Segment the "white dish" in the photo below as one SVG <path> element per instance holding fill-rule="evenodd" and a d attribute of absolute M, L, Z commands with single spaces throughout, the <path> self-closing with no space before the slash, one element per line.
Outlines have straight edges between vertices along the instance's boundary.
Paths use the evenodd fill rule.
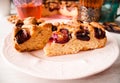
<path fill-rule="evenodd" d="M 52 57 L 48 57 L 44 56 L 44 54 L 43 50 L 35 51 L 31 52 L 27 52 L 21 53 L 15 50 L 12 44 L 11 38 L 11 34 L 8 35 L 5 39 L 3 45 L 3 51 L 2 49 L 4 59 L 8 62 L 13 66 L 21 71 L 22 71 L 31 75 L 38 77 L 47 79 L 64 80 L 81 78 L 85 77 L 101 72 L 109 67 L 114 63 L 117 58 L 119 54 L 119 50 L 118 45 L 116 41 L 110 34 L 111 33 L 107 33 L 107 36 L 108 40 L 106 46 L 103 48 L 93 50 L 78 52 L 80 53 L 67 55 Z"/>

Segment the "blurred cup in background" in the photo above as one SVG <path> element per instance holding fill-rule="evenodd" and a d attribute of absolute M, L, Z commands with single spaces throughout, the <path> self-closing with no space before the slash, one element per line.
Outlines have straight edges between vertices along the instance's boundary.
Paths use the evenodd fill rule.
<path fill-rule="evenodd" d="M 104 1 L 105 0 L 79 0 L 79 6 L 78 11 L 79 9 L 78 16 L 78 20 L 85 22 L 98 21 L 99 21 L 100 17 L 100 13 L 102 5 Z"/>
<path fill-rule="evenodd" d="M 10 0 L 0 0 L 0 17 L 8 16 L 10 13 L 11 4 Z"/>
<path fill-rule="evenodd" d="M 17 13 L 21 20 L 22 19 L 29 17 L 34 17 L 38 19 L 41 18 L 42 6 L 42 0 L 13 0 L 14 3 L 17 11 Z"/>

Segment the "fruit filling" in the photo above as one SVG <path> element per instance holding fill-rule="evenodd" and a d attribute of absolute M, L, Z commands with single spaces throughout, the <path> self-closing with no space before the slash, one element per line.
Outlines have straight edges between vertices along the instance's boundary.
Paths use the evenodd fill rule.
<path fill-rule="evenodd" d="M 85 41 L 89 41 L 90 39 L 89 34 L 91 33 L 88 31 L 88 27 L 82 26 L 80 26 L 80 30 L 76 32 L 76 35 L 77 39 Z"/>
<path fill-rule="evenodd" d="M 52 31 L 57 31 L 57 26 L 52 25 Z"/>
<path fill-rule="evenodd" d="M 95 37 L 99 39 L 101 39 L 105 38 L 105 33 L 102 29 L 95 27 L 94 29 L 95 33 Z"/>
<path fill-rule="evenodd" d="M 66 43 L 70 40 L 71 36 L 69 33 L 70 32 L 66 29 L 60 29 L 60 31 L 57 31 L 53 32 L 53 33 L 50 39 L 48 40 L 52 42 L 54 41 L 56 43 L 60 43 L 61 44 Z"/>
<path fill-rule="evenodd" d="M 30 38 L 30 34 L 25 30 L 23 29 L 22 31 L 22 29 L 19 31 L 18 32 L 15 36 L 15 40 L 16 40 L 18 44 L 21 44 L 28 40 Z"/>
<path fill-rule="evenodd" d="M 23 26 L 21 25 L 25 25 L 24 24 L 22 20 L 18 20 L 15 25 L 16 27 L 21 28 Z"/>

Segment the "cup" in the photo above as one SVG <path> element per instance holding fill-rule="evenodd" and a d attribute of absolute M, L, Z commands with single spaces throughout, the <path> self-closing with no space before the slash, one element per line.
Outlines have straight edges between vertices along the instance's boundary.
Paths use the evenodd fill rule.
<path fill-rule="evenodd" d="M 102 7 L 101 11 L 101 15 L 100 22 L 114 22 L 117 17 L 120 16 L 120 14 L 118 15 L 117 16 L 117 11 L 119 7 L 120 3 L 120 0 L 105 0 L 105 1 Z"/>
<path fill-rule="evenodd" d="M 23 19 L 29 17 L 34 17 L 38 19 L 41 18 L 42 6 L 42 0 L 13 0 L 14 3 L 17 11 L 17 13 L 20 19 Z"/>
<path fill-rule="evenodd" d="M 10 0 L 0 0 L 1 1 L 0 4 L 0 17 L 8 16 L 10 13 L 11 4 Z"/>
<path fill-rule="evenodd" d="M 79 9 L 78 14 L 78 20 L 85 22 L 98 21 L 99 21 L 100 16 L 100 12 L 102 5 L 104 1 L 105 0 L 79 0 L 79 6 L 78 11 Z"/>

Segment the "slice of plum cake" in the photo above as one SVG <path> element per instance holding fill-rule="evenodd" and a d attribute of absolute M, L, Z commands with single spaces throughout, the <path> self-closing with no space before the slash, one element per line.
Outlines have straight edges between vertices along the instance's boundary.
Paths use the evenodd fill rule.
<path fill-rule="evenodd" d="M 80 23 L 80 24 L 76 26 L 73 24 L 74 25 L 65 24 L 61 24 L 57 26 L 58 29 L 52 33 L 52 35 L 49 40 L 47 44 L 45 45 L 44 49 L 45 55 L 50 56 L 63 55 L 68 54 L 72 54 L 77 53 L 84 50 L 88 50 L 104 47 L 106 43 L 107 39 L 105 31 L 103 27 L 103 26 L 96 22 L 92 22 L 90 23 Z"/>
<path fill-rule="evenodd" d="M 52 27 L 54 26 L 50 23 L 46 23 L 41 20 L 38 20 L 33 17 L 29 17 L 24 20 L 18 20 L 15 25 L 13 29 L 13 34 L 12 38 L 15 49 L 19 51 L 30 51 L 42 49 L 48 41 L 50 36 L 51 36 L 52 32 Z"/>

